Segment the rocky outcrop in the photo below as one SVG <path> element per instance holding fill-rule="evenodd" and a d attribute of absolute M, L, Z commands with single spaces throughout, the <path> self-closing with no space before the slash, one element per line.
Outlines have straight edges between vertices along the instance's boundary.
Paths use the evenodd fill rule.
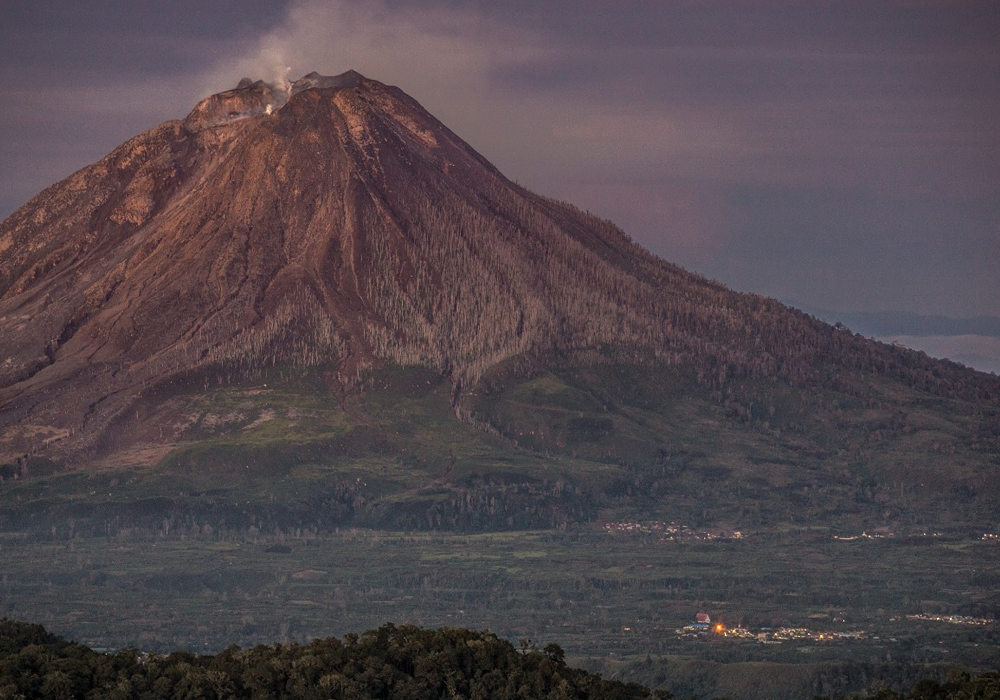
<path fill-rule="evenodd" d="M 287 100 L 288 92 L 280 87 L 273 86 L 260 80 L 254 82 L 244 78 L 237 88 L 210 96 L 199 103 L 186 118 L 183 123 L 185 128 L 193 132 L 237 120 L 271 113 L 274 109 L 279 108 Z"/>

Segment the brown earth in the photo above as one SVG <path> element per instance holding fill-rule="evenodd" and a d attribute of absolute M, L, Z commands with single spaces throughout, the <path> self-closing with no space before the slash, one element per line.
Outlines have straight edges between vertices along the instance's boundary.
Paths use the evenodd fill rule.
<path fill-rule="evenodd" d="M 348 390 L 365 370 L 389 361 L 432 366 L 453 381 L 457 395 L 490 368 L 514 356 L 583 353 L 611 345 L 643 361 L 690 365 L 709 392 L 734 377 L 772 377 L 801 386 L 865 384 L 873 373 L 924 391 L 997 405 L 1000 380 L 909 351 L 872 342 L 756 295 L 739 294 L 653 257 L 608 222 L 527 191 L 509 180 L 402 91 L 351 72 L 334 78 L 309 74 L 286 93 L 259 81 L 205 99 L 183 120 L 167 122 L 123 144 L 105 158 L 46 189 L 0 225 L 0 462 L 25 454 L 43 455 L 72 464 L 120 450 L 137 441 L 155 457 L 184 430 L 138 423 L 155 418 L 157 399 L 198 378 L 233 379 L 275 363 L 326 367 L 331 389 Z M 126 418 L 132 422 L 133 439 L 108 440 Z"/>

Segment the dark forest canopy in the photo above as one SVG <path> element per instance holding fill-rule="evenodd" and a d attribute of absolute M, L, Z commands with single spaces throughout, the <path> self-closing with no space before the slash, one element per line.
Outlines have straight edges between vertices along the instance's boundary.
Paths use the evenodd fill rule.
<path fill-rule="evenodd" d="M 561 648 L 551 643 L 541 651 L 526 641 L 520 650 L 489 633 L 450 628 L 431 630 L 388 624 L 370 632 L 316 640 L 306 645 L 280 644 L 243 649 L 233 645 L 218 654 L 201 656 L 182 651 L 160 657 L 128 649 L 111 654 L 98 652 L 47 633 L 41 626 L 2 620 L 0 624 L 0 698 L 109 700 L 121 698 L 166 699 L 278 698 L 311 700 L 332 698 L 377 699 L 489 698 L 493 700 L 546 698 L 628 700 L 670 697 L 667 693 L 652 691 L 638 684 L 606 680 L 595 674 L 566 666 Z"/>
<path fill-rule="evenodd" d="M 22 700 L 103 699 L 325 699 L 330 698 L 414 700 L 427 698 L 538 699 L 664 700 L 673 697 L 669 692 L 602 678 L 597 674 L 567 666 L 561 648 L 553 643 L 541 649 L 523 639 L 520 649 L 490 633 L 457 628 L 423 629 L 410 625 L 387 624 L 359 635 L 314 640 L 308 644 L 261 645 L 245 650 L 234 645 L 215 655 L 197 655 L 183 650 L 166 655 L 152 655 L 129 649 L 104 654 L 49 633 L 41 626 L 2 619 L 0 623 L 0 698 Z M 925 679 L 903 694 L 884 689 L 850 697 L 854 700 L 949 700 L 961 698 L 1000 699 L 1000 673 L 992 672 L 974 676 L 956 671 L 943 683 Z"/>

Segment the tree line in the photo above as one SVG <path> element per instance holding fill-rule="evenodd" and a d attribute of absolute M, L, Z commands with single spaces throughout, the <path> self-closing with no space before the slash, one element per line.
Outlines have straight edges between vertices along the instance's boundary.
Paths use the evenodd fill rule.
<path fill-rule="evenodd" d="M 178 651 L 165 655 L 151 654 L 130 648 L 112 652 L 101 652 L 48 633 L 42 626 L 0 619 L 0 700 L 330 700 L 428 700 L 462 698 L 485 700 L 668 700 L 674 697 L 670 691 L 612 679 L 567 665 L 562 649 L 552 642 L 541 649 L 525 638 L 517 646 L 490 633 L 457 628 L 424 629 L 411 625 L 398 626 L 388 623 L 368 632 L 314 640 L 308 644 L 280 643 L 243 649 L 233 644 L 214 656 Z M 1000 697 L 1000 671 L 973 673 L 954 668 L 943 678 L 922 678 L 905 690 L 892 690 L 873 679 L 871 690 L 837 697 L 846 700 L 994 700 Z M 657 685 L 672 686 L 671 678 L 657 677 Z M 798 673 L 790 672 L 789 685 L 797 685 Z M 831 696 L 816 696 L 813 700 L 830 700 Z"/>
<path fill-rule="evenodd" d="M 215 655 L 198 655 L 180 650 L 165 656 L 146 654 L 132 648 L 105 654 L 48 633 L 42 627 L 3 619 L 0 623 L 0 697 L 4 700 L 265 700 L 365 700 L 369 699 L 420 700 L 470 698 L 485 700 L 585 700 L 666 700 L 671 695 L 636 684 L 604 679 L 600 675 L 567 666 L 560 646 L 551 643 L 540 650 L 528 640 L 521 640 L 520 649 L 492 634 L 453 628 L 431 630 L 388 624 L 369 632 L 315 640 L 308 644 L 274 644 L 242 649 L 234 645 Z"/>

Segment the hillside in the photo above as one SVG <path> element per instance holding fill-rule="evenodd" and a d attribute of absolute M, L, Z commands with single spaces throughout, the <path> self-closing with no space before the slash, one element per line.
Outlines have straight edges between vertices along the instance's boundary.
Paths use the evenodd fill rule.
<path fill-rule="evenodd" d="M 830 390 L 878 404 L 896 391 L 871 387 L 880 382 L 941 398 L 997 407 L 1000 379 L 851 335 L 765 298 L 739 294 L 655 258 L 635 245 L 613 225 L 518 188 L 400 90 L 351 73 L 331 79 L 311 74 L 294 85 L 286 104 L 271 86 L 244 81 L 238 89 L 207 98 L 184 120 L 166 123 L 124 144 L 102 160 L 45 191 L 7 219 L 0 229 L 0 316 L 4 361 L 0 378 L 4 449 L 8 459 L 24 453 L 71 464 L 114 453 L 140 435 L 144 445 L 186 440 L 184 429 L 159 425 L 154 438 L 135 408 L 172 393 L 171 387 L 196 376 L 205 387 L 253 377 L 268 366 L 322 367 L 332 393 L 356 388 L 365 371 L 390 363 L 426 365 L 449 379 L 458 402 L 471 396 L 471 386 L 504 363 L 528 357 L 531 365 L 548 366 L 554 357 L 593 366 L 597 352 L 643 365 L 672 367 L 693 375 L 700 393 L 728 403 L 738 413 L 778 410 L 769 396 L 745 396 L 744 383 L 779 381 L 801 391 Z"/>
<path fill-rule="evenodd" d="M 689 648 L 669 634 L 705 606 L 748 623 L 849 619 L 903 641 L 904 649 L 867 642 L 849 653 L 984 663 L 1000 646 L 963 627 L 946 638 L 950 647 L 925 643 L 923 623 L 899 623 L 911 612 L 995 618 L 1000 565 L 990 551 L 1000 526 L 1000 378 L 857 335 L 761 296 L 739 293 L 648 254 L 611 223 L 526 190 L 505 177 L 401 90 L 350 72 L 337 76 L 306 75 L 287 90 L 251 79 L 199 103 L 185 119 L 165 122 L 41 193 L 0 225 L 0 535 L 12 570 L 2 583 L 9 611 L 111 640 L 146 634 L 151 643 L 217 644 L 222 638 L 273 639 L 291 624 L 302 638 L 330 633 L 330 625 L 377 626 L 384 608 L 428 625 L 466 612 L 516 633 L 563 628 L 579 653 L 603 655 L 611 638 L 628 654 Z M 776 651 L 710 652 L 768 657 Z M 495 610 L 525 600 L 500 621 Z"/>
<path fill-rule="evenodd" d="M 180 651 L 164 656 L 143 654 L 133 649 L 105 655 L 47 633 L 41 626 L 13 622 L 0 619 L 0 694 L 27 699 L 84 698 L 99 700 L 127 697 L 160 698 L 196 698 L 203 700 L 278 697 L 290 700 L 317 700 L 329 698 L 446 698 L 455 697 L 527 700 L 558 697 L 601 700 L 642 700 L 671 697 L 633 683 L 617 683 L 566 665 L 559 645 L 550 644 L 542 651 L 527 643 L 519 652 L 512 644 L 493 635 L 456 628 L 429 630 L 388 624 L 365 633 L 315 640 L 307 645 L 286 644 L 245 649 L 231 645 L 221 654 L 198 656 Z"/>

